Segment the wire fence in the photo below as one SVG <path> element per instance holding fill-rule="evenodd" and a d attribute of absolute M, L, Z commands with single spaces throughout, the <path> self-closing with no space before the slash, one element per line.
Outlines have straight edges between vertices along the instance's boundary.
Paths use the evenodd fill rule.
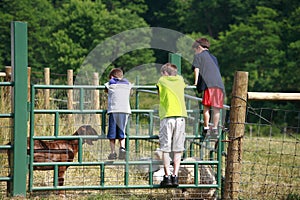
<path fill-rule="evenodd" d="M 239 199 L 300 199 L 300 111 L 269 108 L 254 108 L 248 103 L 245 127 L 242 143 L 243 152 L 239 155 L 242 162 L 239 183 Z M 87 196 L 94 198 L 120 199 L 207 199 L 206 194 L 215 190 L 199 188 L 177 189 L 127 189 L 86 190 L 69 191 L 65 192 L 67 198 L 80 199 Z M 71 166 L 66 173 L 65 180 L 65 185 L 100 185 L 101 170 L 99 166 Z M 156 138 L 137 142 L 132 140 L 129 145 L 135 150 L 130 153 L 130 160 L 142 161 L 156 158 L 156 150 L 159 146 Z M 107 140 L 99 140 L 93 147 L 85 146 L 83 154 L 84 161 L 101 161 L 106 159 L 109 152 L 109 145 Z M 186 157 L 208 161 L 212 159 L 209 155 L 214 150 L 214 146 L 205 147 L 204 154 L 201 154 L 201 150 L 204 146 L 198 141 L 187 139 L 187 146 Z M 149 182 L 149 167 L 145 165 L 134 165 L 129 169 L 130 175 L 130 184 L 145 184 Z M 105 181 L 114 185 L 123 184 L 125 169 L 121 166 L 107 166 L 106 171 Z M 136 116 L 132 114 L 129 129 L 138 131 L 140 136 L 149 134 L 148 127 L 149 115 L 139 116 L 138 124 Z M 42 115 L 35 119 L 37 133 L 48 132 L 50 135 L 53 131 L 54 117 Z M 53 185 L 53 171 L 48 171 L 34 171 L 35 186 L 42 186 Z M 0 125 L 0 145 L 10 141 L 12 126 L 10 118 L 1 118 Z M 199 182 L 209 184 L 213 183 L 216 169 L 212 168 L 199 167 Z M 66 101 L 67 90 L 61 94 L 54 90 L 50 94 L 57 103 L 52 104 L 61 109 L 67 108 Z M 188 177 L 194 177 L 194 166 L 182 165 L 182 181 L 194 183 Z M 0 154 L 0 175 L 8 175 L 9 169 L 6 154 Z M 6 101 L 4 97 L 5 92 L 1 92 L 1 113 L 11 113 L 10 101 Z M 52 198 L 48 191 L 39 191 L 32 197 L 43 198 Z M 70 124 L 66 116 L 62 116 L 61 130 L 70 129 Z M 0 199 L 4 198 L 6 191 L 6 181 L 0 181 Z M 159 118 L 153 120 L 153 134 L 157 135 L 159 128 Z M 187 132 L 192 133 L 193 120 L 191 117 L 187 122 Z M 101 131 L 99 124 L 93 122 L 97 115 L 92 115 L 88 117 L 96 128 Z M 104 99 L 100 109 L 105 107 L 105 95 L 101 93 L 99 97 Z M 153 176 L 155 183 L 159 183 L 161 176 Z M 3 91 L 10 87 L 4 86 Z M 228 154 L 225 147 L 224 155 Z M 224 177 L 224 165 L 222 171 Z M 198 107 L 198 103 L 193 106 Z M 66 135 L 71 133 L 66 131 Z M 213 198 L 217 198 L 216 194 Z"/>
<path fill-rule="evenodd" d="M 299 133 L 300 117 L 300 110 L 288 110 L 268 108 L 254 108 L 248 105 L 247 117 L 245 127 L 245 131 L 243 143 L 243 151 L 241 177 L 239 196 L 242 199 L 300 199 L 300 137 Z"/>

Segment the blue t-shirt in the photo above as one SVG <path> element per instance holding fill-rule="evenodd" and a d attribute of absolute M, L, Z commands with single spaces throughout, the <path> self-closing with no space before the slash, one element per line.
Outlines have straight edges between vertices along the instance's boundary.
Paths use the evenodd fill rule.
<path fill-rule="evenodd" d="M 206 88 L 210 88 L 215 87 L 220 88 L 224 93 L 225 91 L 224 85 L 223 83 L 218 64 L 216 57 L 211 54 L 210 54 L 208 50 L 205 50 L 200 53 L 194 55 L 193 65 L 192 63 L 193 68 L 199 68 L 199 75 L 198 79 L 197 88 L 199 92 L 205 90 Z"/>
<path fill-rule="evenodd" d="M 125 78 L 121 79 L 117 78 L 112 78 L 109 80 L 109 84 L 129 84 L 129 81 Z"/>

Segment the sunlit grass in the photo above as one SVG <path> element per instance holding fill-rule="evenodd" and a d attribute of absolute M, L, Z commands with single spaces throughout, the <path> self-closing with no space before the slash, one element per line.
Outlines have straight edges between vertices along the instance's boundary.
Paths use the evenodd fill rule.
<path fill-rule="evenodd" d="M 240 197 L 243 199 L 268 199 L 281 198 L 285 199 L 288 195 L 297 194 L 300 198 L 300 155 L 299 151 L 300 145 L 299 140 L 294 138 L 281 136 L 282 137 L 245 137 L 243 145 L 243 149 L 241 181 L 241 188 Z"/>
<path fill-rule="evenodd" d="M 268 137 L 263 134 L 253 136 L 248 135 L 244 138 L 242 159 L 243 161 L 240 184 L 240 199 L 276 199 L 279 197 L 283 199 L 297 199 L 300 195 L 300 172 L 299 167 L 300 159 L 299 151 L 300 147 L 299 140 L 293 138 L 288 135 L 273 135 Z M 101 170 L 99 166 L 71 166 L 67 171 L 65 177 L 65 186 L 88 185 L 100 185 L 103 178 L 106 185 L 124 185 L 124 166 L 117 166 L 107 165 L 105 168 L 105 177 L 102 177 Z M 121 189 L 116 190 L 65 190 L 66 198 L 79 199 L 162 199 L 172 196 L 172 190 L 154 189 L 140 190 L 142 189 L 130 190 Z M 84 115 L 73 115 L 71 122 L 67 115 L 59 115 L 59 135 L 71 135 L 83 124 L 90 124 L 101 134 L 101 117 L 96 119 L 95 115 Z M 101 161 L 106 160 L 109 153 L 109 143 L 107 139 L 102 139 L 95 142 L 94 146 L 83 145 L 83 161 Z M 34 118 L 34 134 L 40 136 L 49 136 L 54 134 L 55 125 L 55 116 L 47 114 L 36 114 Z M 151 143 L 144 141 L 136 142 L 132 140 L 129 145 L 131 151 L 129 160 L 137 160 L 144 157 L 153 157 L 153 151 L 158 147 L 158 143 L 154 139 Z M 53 186 L 53 171 L 34 171 L 34 186 Z M 0 144 L 4 144 L 10 140 L 12 128 L 11 123 L 11 119 L 0 119 L 0 126 L 1 130 L 0 139 Z M 139 118 L 139 127 L 135 126 L 136 117 L 132 115 L 130 130 L 132 134 L 138 129 L 141 135 L 148 135 L 148 115 Z M 129 172 L 130 175 L 129 184 L 147 184 L 148 178 L 137 172 L 135 166 L 131 166 Z M 41 192 L 35 191 L 30 198 L 35 199 L 64 199 L 52 191 Z M 0 109 L 1 113 L 11 113 L 10 98 L 4 97 L 5 93 L 1 91 L 1 100 Z M 9 171 L 6 154 L 0 154 L 0 176 L 7 176 Z M 146 98 L 148 106 L 142 108 L 147 108 L 151 105 L 157 109 L 152 102 L 158 100 L 152 95 L 141 95 L 141 97 Z M 44 100 L 41 92 L 37 95 L 36 108 L 44 109 Z M 0 182 L 0 199 L 5 199 L 6 182 Z M 158 125 L 159 119 L 157 119 L 153 134 L 158 134 Z M 192 134 L 192 127 L 188 125 L 187 130 L 188 134 Z M 54 103 L 50 105 L 52 109 L 59 109 Z M 198 147 L 195 147 L 195 152 L 199 152 Z M 77 154 L 74 161 L 78 161 Z M 80 119 L 80 123 L 74 119 Z M 102 104 L 102 108 L 106 107 Z M 116 148 L 118 150 L 118 142 Z"/>

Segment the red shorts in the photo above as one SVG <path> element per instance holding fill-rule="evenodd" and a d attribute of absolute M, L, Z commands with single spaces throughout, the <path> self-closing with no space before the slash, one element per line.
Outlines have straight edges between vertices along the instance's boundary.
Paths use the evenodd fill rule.
<path fill-rule="evenodd" d="M 213 88 L 209 88 L 204 90 L 203 99 L 202 104 L 206 106 L 219 108 L 223 108 L 224 95 L 222 90 L 220 88 L 216 88 L 217 87 Z"/>

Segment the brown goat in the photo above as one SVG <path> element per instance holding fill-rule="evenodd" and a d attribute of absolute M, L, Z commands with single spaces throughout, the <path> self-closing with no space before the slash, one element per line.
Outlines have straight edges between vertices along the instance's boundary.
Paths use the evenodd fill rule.
<path fill-rule="evenodd" d="M 34 162 L 73 162 L 74 157 L 78 153 L 78 149 L 79 139 L 74 139 L 72 140 L 34 140 Z M 83 125 L 72 135 L 77 135 L 96 136 L 98 135 L 95 129 L 88 125 Z M 66 171 L 69 166 L 58 166 L 58 185 L 63 187 L 64 181 L 64 175 Z M 54 166 L 34 166 L 33 170 L 54 170 Z M 83 140 L 83 144 L 86 143 L 93 146 L 93 141 L 98 140 L 95 138 L 87 138 Z M 30 151 L 30 141 L 28 137 L 27 144 L 27 155 Z M 10 154 L 8 151 L 8 158 L 10 162 Z"/>

